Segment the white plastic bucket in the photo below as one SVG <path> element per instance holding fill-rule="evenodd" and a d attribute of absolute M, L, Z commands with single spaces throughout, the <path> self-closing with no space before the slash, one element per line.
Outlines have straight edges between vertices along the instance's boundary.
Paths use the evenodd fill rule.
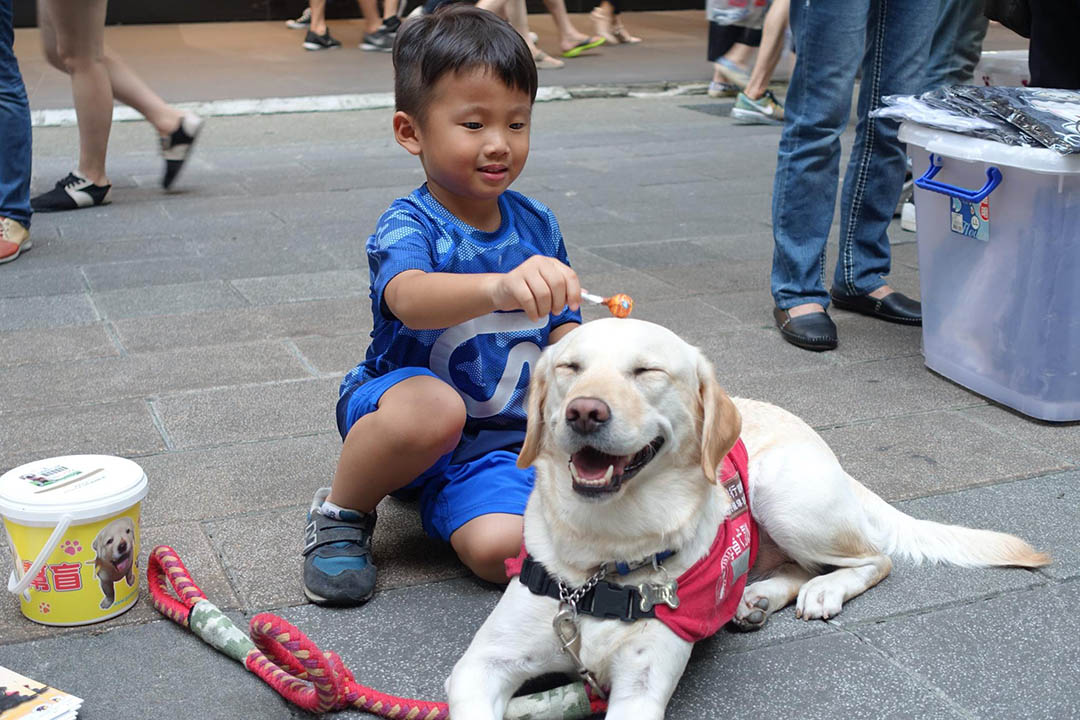
<path fill-rule="evenodd" d="M 139 465 L 127 459 L 102 455 L 71 455 L 27 463 L 0 476 L 0 509 L 14 564 L 8 580 L 7 589 L 19 597 L 22 614 L 30 620 L 47 625 L 80 625 L 103 621 L 131 609 L 138 597 L 139 572 L 138 563 L 141 501 L 147 493 L 147 477 Z"/>
<path fill-rule="evenodd" d="M 1080 172 L 1080 155 L 1061 155 L 1049 149 L 1010 146 L 904 122 L 898 136 L 907 144 L 913 165 L 925 364 L 932 370 L 976 392 L 1034 418 L 1056 422 L 1080 420 Z"/>

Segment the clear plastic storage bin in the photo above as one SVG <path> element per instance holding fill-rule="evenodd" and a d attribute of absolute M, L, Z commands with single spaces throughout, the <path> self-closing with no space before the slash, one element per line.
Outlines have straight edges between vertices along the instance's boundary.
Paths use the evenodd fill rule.
<path fill-rule="evenodd" d="M 1080 155 L 1064 156 L 1050 150 L 1016 147 L 942 131 L 907 122 L 900 127 L 900 139 L 908 143 L 916 186 L 917 235 L 922 307 L 925 364 L 934 371 L 978 393 L 1032 417 L 1053 421 L 1080 421 Z"/>

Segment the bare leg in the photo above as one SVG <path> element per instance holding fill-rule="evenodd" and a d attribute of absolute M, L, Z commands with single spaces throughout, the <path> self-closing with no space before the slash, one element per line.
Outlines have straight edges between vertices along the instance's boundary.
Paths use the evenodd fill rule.
<path fill-rule="evenodd" d="M 38 9 L 45 53 L 50 62 L 71 76 L 73 102 L 75 106 L 79 130 L 80 155 L 78 173 L 97 185 L 108 185 L 109 181 L 105 171 L 105 163 L 113 109 L 113 91 L 105 63 L 103 38 L 107 0 L 40 0 Z"/>
<path fill-rule="evenodd" d="M 309 0 L 309 6 L 311 10 L 311 22 L 309 28 L 311 32 L 317 35 L 324 35 L 327 30 L 325 19 L 325 14 L 326 0 Z"/>
<path fill-rule="evenodd" d="M 376 31 L 381 23 L 381 17 L 378 12 L 377 0 L 358 0 L 358 4 L 360 8 L 365 24 L 365 32 L 372 33 Z"/>
<path fill-rule="evenodd" d="M 592 38 L 579 31 L 571 22 L 564 0 L 544 0 L 545 5 L 553 19 L 560 37 L 560 46 L 562 51 L 567 51 Z"/>
<path fill-rule="evenodd" d="M 386 495 L 405 486 L 430 467 L 441 457 L 454 449 L 459 441 L 466 416 L 464 404 L 459 395 L 448 385 L 430 376 L 416 376 L 403 381 L 386 391 L 380 400 L 377 410 L 362 417 L 351 428 L 345 440 L 328 499 L 339 506 L 370 513 Z"/>
<path fill-rule="evenodd" d="M 450 543 L 464 564 L 478 576 L 486 581 L 503 584 L 507 582 L 504 561 L 508 558 L 516 556 L 521 548 L 523 529 L 523 516 L 501 513 L 491 513 L 474 518 L 462 526 L 451 535 Z"/>
<path fill-rule="evenodd" d="M 754 50 L 751 46 L 746 45 L 742 43 L 735 43 L 723 57 L 741 67 L 745 68 L 748 64 Z M 727 83 L 725 76 L 720 71 L 718 64 L 714 64 L 714 70 L 713 83 Z"/>
<path fill-rule="evenodd" d="M 554 69 L 565 65 L 562 61 L 550 56 L 539 48 L 532 40 L 527 15 L 525 0 L 479 0 L 475 6 L 494 12 L 508 20 L 511 24 L 525 40 L 534 59 L 538 64 L 538 68 Z"/>
<path fill-rule="evenodd" d="M 117 99 L 138 111 L 155 127 L 160 135 L 166 136 L 176 130 L 184 114 L 168 104 L 159 96 L 124 62 L 110 51 L 106 51 L 105 61 L 114 95 Z"/>
<path fill-rule="evenodd" d="M 766 90 L 782 54 L 785 34 L 789 19 L 790 0 L 774 0 L 765 17 L 762 33 L 762 39 L 757 58 L 744 92 L 750 98 L 756 100 L 761 98 Z"/>

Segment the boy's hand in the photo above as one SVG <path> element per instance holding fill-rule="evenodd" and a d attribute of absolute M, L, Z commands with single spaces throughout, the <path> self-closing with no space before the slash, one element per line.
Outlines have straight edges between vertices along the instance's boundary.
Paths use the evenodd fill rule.
<path fill-rule="evenodd" d="M 498 275 L 490 291 L 493 304 L 497 310 L 524 310 L 530 319 L 535 321 L 547 315 L 559 313 L 565 306 L 575 311 L 579 309 L 581 288 L 577 275 L 570 267 L 551 257 L 537 255 L 530 258 L 510 272 Z"/>

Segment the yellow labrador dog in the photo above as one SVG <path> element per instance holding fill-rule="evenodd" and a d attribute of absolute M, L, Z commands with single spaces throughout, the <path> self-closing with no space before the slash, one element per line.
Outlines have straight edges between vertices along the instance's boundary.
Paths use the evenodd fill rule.
<path fill-rule="evenodd" d="M 96 554 L 95 561 L 95 573 L 98 577 L 103 595 L 100 607 L 104 609 L 111 607 L 115 599 L 114 584 L 122 579 L 133 586 L 135 582 L 134 556 L 136 551 L 135 544 L 135 526 L 133 521 L 126 517 L 119 517 L 108 524 L 99 532 L 92 543 L 92 548 Z"/>
<path fill-rule="evenodd" d="M 708 563 L 724 526 L 745 510 L 738 484 L 715 482 L 742 439 L 748 454 L 748 500 L 756 527 L 757 553 L 747 584 L 731 584 L 739 559 L 724 546 L 726 574 L 715 583 L 718 604 L 727 588 L 739 594 L 730 620 L 747 630 L 760 627 L 771 614 L 794 602 L 797 616 L 807 620 L 833 617 L 847 601 L 881 581 L 891 570 L 890 556 L 970 566 L 1042 566 L 1050 559 L 1015 536 L 915 519 L 897 510 L 846 474 L 825 442 L 801 419 L 769 403 L 727 397 L 703 353 L 666 329 L 647 322 L 612 318 L 587 323 L 544 352 L 536 366 L 529 395 L 527 434 L 519 464 L 536 466 L 536 483 L 524 516 L 526 567 L 511 583 L 446 682 L 452 718 L 500 720 L 511 695 L 525 680 L 549 672 L 581 673 L 609 690 L 608 720 L 660 720 L 685 666 L 694 644 L 659 618 L 659 610 L 676 612 L 684 589 L 672 583 Z M 607 610 L 599 616 L 584 611 L 599 587 L 630 600 L 632 619 Z"/>

